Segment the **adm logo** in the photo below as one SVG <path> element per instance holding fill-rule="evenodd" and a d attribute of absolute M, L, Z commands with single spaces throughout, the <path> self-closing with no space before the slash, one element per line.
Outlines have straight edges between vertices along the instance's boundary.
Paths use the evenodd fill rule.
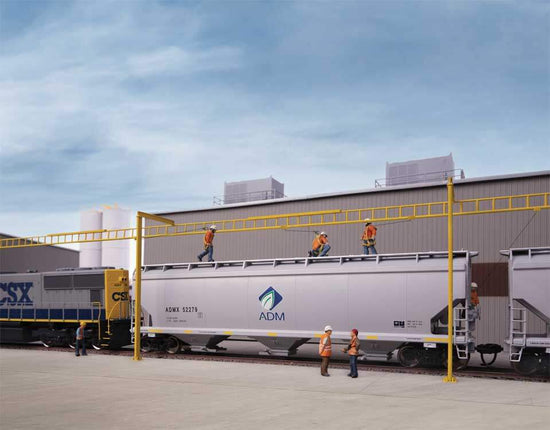
<path fill-rule="evenodd" d="M 284 312 L 279 313 L 277 312 L 271 312 L 284 298 L 271 286 L 259 296 L 259 300 L 262 306 L 267 312 L 261 312 L 259 316 L 259 320 L 266 320 L 271 321 L 276 320 L 283 321 L 285 320 L 285 316 Z"/>

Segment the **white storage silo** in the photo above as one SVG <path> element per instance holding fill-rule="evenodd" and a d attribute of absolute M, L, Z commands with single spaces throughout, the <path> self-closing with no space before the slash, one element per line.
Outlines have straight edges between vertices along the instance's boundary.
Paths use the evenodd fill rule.
<path fill-rule="evenodd" d="M 102 253 L 101 266 L 112 266 L 118 268 L 123 268 L 128 269 L 130 264 L 130 240 L 102 241 Z M 130 227 L 130 218 L 131 212 L 130 210 L 117 207 L 106 207 L 103 211 L 103 229 L 109 230 Z"/>
<path fill-rule="evenodd" d="M 80 243 L 79 267 L 98 267 L 102 265 L 102 242 L 90 242 L 88 243 Z M 93 209 L 80 212 L 80 231 L 102 230 L 102 212 Z"/>

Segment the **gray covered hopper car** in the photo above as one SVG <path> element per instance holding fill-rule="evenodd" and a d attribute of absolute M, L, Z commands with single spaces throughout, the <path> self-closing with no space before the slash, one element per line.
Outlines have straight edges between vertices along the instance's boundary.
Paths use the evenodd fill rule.
<path fill-rule="evenodd" d="M 325 325 L 330 324 L 334 327 L 333 338 L 348 340 L 351 327 L 359 330 L 363 355 L 388 358 L 398 348 L 400 362 L 407 367 L 431 360 L 441 364 L 445 358 L 447 335 L 447 303 L 448 255 L 444 252 L 425 253 L 258 260 L 154 265 L 144 266 L 142 277 L 143 345 L 146 350 L 154 343 L 165 342 L 169 351 L 176 352 L 183 346 L 193 349 L 216 350 L 217 344 L 231 336 L 246 336 L 264 344 L 268 354 L 286 355 L 295 353 L 298 347 L 309 340 L 320 336 Z M 473 325 L 468 314 L 470 295 L 470 259 L 477 254 L 458 250 L 454 255 L 454 285 L 455 343 L 458 357 L 466 360 L 474 345 L 471 334 Z"/>

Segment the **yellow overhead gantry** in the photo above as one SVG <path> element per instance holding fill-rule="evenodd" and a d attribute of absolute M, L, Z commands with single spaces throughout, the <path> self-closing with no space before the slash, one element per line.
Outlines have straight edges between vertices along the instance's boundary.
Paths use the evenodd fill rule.
<path fill-rule="evenodd" d="M 16 238 L 0 239 L 0 250 L 17 248 L 134 239 L 136 240 L 136 268 L 140 268 L 142 261 L 141 251 L 142 239 L 203 234 L 211 223 L 220 226 L 218 233 L 301 228 L 305 227 L 362 223 L 366 217 L 375 222 L 424 219 L 448 217 L 448 256 L 449 261 L 448 278 L 448 360 L 446 382 L 456 382 L 453 373 L 453 308 L 453 216 L 488 214 L 522 211 L 539 211 L 543 209 L 550 209 L 550 192 L 455 200 L 453 179 L 449 178 L 447 182 L 447 201 L 342 210 L 338 209 L 321 211 L 260 216 L 229 220 L 218 220 L 175 224 L 173 220 L 141 212 L 137 213 L 136 228 L 128 228 L 71 232 Z M 135 333 L 134 360 L 141 360 L 140 339 L 141 270 L 136 270 L 134 327 Z M 142 226 L 143 217 L 158 222 L 160 225 Z"/>
<path fill-rule="evenodd" d="M 223 233 L 300 228 L 318 226 L 341 225 L 362 223 L 365 218 L 369 218 L 374 222 L 426 219 L 448 217 L 448 201 L 433 202 L 355 209 L 340 209 L 271 215 L 225 220 L 214 220 L 174 224 L 166 224 L 143 226 L 143 239 L 204 234 L 209 225 L 214 224 L 218 226 L 217 234 Z M 479 198 L 454 201 L 453 216 L 488 214 L 522 211 L 537 211 L 550 208 L 550 192 Z M 27 237 L 0 239 L 0 249 L 72 244 L 92 242 L 137 239 L 136 228 L 121 228 L 119 229 L 69 232 Z"/>

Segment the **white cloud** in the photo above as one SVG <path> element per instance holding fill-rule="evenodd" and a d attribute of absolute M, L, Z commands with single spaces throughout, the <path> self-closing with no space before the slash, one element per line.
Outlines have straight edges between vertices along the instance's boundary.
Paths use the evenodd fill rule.
<path fill-rule="evenodd" d="M 234 47 L 219 47 L 194 52 L 185 50 L 174 46 L 170 46 L 162 49 L 139 54 L 132 56 L 128 59 L 129 73 L 141 77 L 168 74 L 173 75 L 202 72 L 207 71 L 221 71 L 235 69 L 241 66 L 242 60 L 242 56 L 240 50 Z"/>
<path fill-rule="evenodd" d="M 40 205 L 46 211 L 78 211 L 81 207 L 116 201 L 129 207 L 151 211 L 209 205 L 212 195 L 221 193 L 224 182 L 272 175 L 286 184 L 289 196 L 369 187 L 384 174 L 385 162 L 453 153 L 458 167 L 464 167 L 468 175 L 511 172 L 516 168 L 537 170 L 543 166 L 548 126 L 542 119 L 549 112 L 532 101 L 532 93 L 545 94 L 548 76 L 539 70 L 532 80 L 510 79 L 517 69 L 509 69 L 508 48 L 522 66 L 521 44 L 542 55 L 548 55 L 548 46 L 534 43 L 538 38 L 513 30 L 506 38 L 490 37 L 506 31 L 499 21 L 487 30 L 472 27 L 466 37 L 460 25 L 470 25 L 478 13 L 475 5 L 453 12 L 459 21 L 445 33 L 445 19 L 436 28 L 437 41 L 429 30 L 439 17 L 437 8 L 413 8 L 414 16 L 392 12 L 373 3 L 359 8 L 354 2 L 334 6 L 322 3 L 279 4 L 278 14 L 241 17 L 253 10 L 235 3 L 229 15 L 216 16 L 222 4 L 201 3 L 196 7 L 181 2 L 168 6 L 151 2 L 53 2 L 60 10 L 45 15 L 24 32 L 14 36 L 0 54 L 0 139 L 2 163 L 4 207 L 11 211 L 0 222 L 18 229 L 15 217 L 23 219 L 31 204 Z M 514 147 L 520 137 L 532 150 L 519 154 L 498 152 L 498 147 Z M 535 72 L 545 62 L 535 55 L 528 56 Z M 492 159 L 497 152 L 499 160 L 489 172 L 481 160 Z M 508 28 L 515 29 L 526 23 L 520 19 Z M 509 47 L 511 33 L 520 40 Z M 528 19 L 541 26 L 535 14 Z M 22 167 L 9 170 L 6 164 Z M 511 112 L 516 121 L 506 120 Z"/>

